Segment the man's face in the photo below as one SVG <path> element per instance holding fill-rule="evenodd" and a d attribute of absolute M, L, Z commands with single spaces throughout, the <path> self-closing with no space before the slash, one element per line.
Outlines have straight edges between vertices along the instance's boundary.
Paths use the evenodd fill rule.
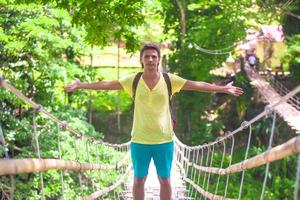
<path fill-rule="evenodd" d="M 157 70 L 158 64 L 159 66 L 160 58 L 158 55 L 158 52 L 156 50 L 152 49 L 148 49 L 144 51 L 140 60 L 141 64 L 143 65 L 145 69 L 153 70 Z"/>

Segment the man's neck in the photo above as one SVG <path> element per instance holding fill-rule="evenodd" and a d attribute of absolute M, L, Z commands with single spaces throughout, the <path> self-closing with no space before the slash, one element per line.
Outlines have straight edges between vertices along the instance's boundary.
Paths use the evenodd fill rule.
<path fill-rule="evenodd" d="M 150 78 L 148 79 L 156 78 L 160 76 L 160 74 L 158 70 L 144 70 L 143 75 L 144 78 Z"/>

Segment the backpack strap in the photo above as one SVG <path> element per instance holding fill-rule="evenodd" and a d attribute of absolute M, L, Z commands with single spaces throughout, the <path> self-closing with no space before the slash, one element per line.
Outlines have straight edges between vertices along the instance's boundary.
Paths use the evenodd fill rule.
<path fill-rule="evenodd" d="M 133 105 L 134 105 L 136 93 L 137 86 L 140 79 L 143 73 L 144 72 L 138 72 L 135 77 L 133 81 L 132 87 L 132 91 Z"/>
<path fill-rule="evenodd" d="M 172 108 L 171 99 L 172 94 L 172 90 L 170 78 L 168 74 L 169 73 L 163 73 L 163 76 L 165 81 L 167 85 L 168 93 L 169 100 L 170 110 Z"/>
<path fill-rule="evenodd" d="M 168 74 L 169 73 L 163 73 L 163 76 L 165 81 L 167 85 L 168 93 L 169 101 L 169 105 L 171 117 L 173 129 L 176 127 L 177 121 L 176 116 L 173 114 L 172 109 L 172 100 L 171 102 L 172 94 L 172 88 L 170 78 Z"/>

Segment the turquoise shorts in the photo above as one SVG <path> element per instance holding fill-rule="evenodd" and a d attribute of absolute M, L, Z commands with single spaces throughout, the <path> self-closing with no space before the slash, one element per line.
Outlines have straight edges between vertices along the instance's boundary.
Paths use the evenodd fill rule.
<path fill-rule="evenodd" d="M 130 147 L 131 151 L 131 157 L 133 165 L 134 171 L 134 177 L 139 178 L 143 178 L 148 175 L 148 170 L 151 159 L 152 157 L 156 168 L 156 170 L 159 177 L 164 178 L 169 178 L 173 159 L 174 147 L 174 145 L 173 140 L 172 142 L 160 144 L 145 144 L 131 143 Z"/>

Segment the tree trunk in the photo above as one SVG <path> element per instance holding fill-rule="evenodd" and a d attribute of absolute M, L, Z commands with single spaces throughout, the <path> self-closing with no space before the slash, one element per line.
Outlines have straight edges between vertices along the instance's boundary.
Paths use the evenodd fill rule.
<path fill-rule="evenodd" d="M 186 34 L 186 18 L 184 4 L 183 0 L 176 0 L 176 2 L 178 6 L 180 12 L 181 20 L 181 29 L 182 35 L 181 40 L 183 41 L 184 38 Z"/>

